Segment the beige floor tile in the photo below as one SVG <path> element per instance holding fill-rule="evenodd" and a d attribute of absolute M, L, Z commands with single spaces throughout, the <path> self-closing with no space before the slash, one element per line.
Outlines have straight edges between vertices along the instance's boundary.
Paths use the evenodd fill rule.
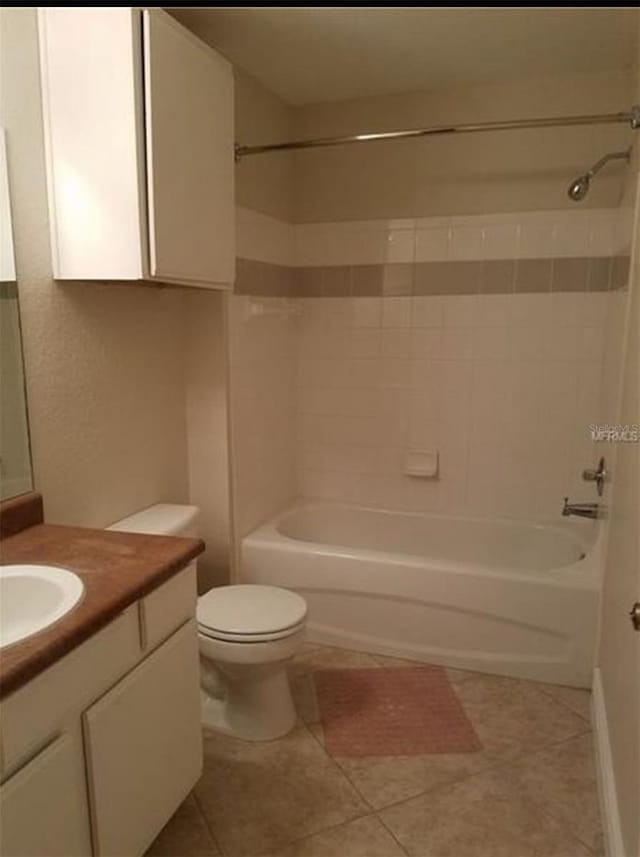
<path fill-rule="evenodd" d="M 405 857 L 405 852 L 379 820 L 374 816 L 368 816 L 320 833 L 289 846 L 278 852 L 278 857 Z"/>
<path fill-rule="evenodd" d="M 204 819 L 192 794 L 190 795 L 177 810 L 147 851 L 145 857 L 217 857 L 221 854 L 210 834 Z"/>
<path fill-rule="evenodd" d="M 540 688 L 555 699 L 563 703 L 576 713 L 582 717 L 588 722 L 591 723 L 591 693 L 589 690 L 564 686 L 560 686 L 547 684 L 541 684 Z"/>
<path fill-rule="evenodd" d="M 307 724 L 315 724 L 320 722 L 320 715 L 316 691 L 312 673 L 307 673 L 291 679 L 290 684 L 294 703 L 299 716 Z"/>
<path fill-rule="evenodd" d="M 560 821 L 564 826 L 596 852 L 601 844 L 601 827 L 598 802 L 593 742 L 591 734 L 586 734 L 522 758 L 503 769 L 511 786 L 527 799 Z"/>
<path fill-rule="evenodd" d="M 229 857 L 270 853 L 292 842 L 368 813 L 367 807 L 335 763 L 327 755 L 302 724 L 286 737 L 273 742 L 255 743 L 244 742 L 205 731 L 205 766 L 203 776 L 196 788 L 197 799 L 221 847 Z"/>
<path fill-rule="evenodd" d="M 531 805 L 529 801 L 510 789 L 501 777 L 500 770 L 483 773 L 387 809 L 380 813 L 381 818 L 412 857 L 587 857 L 589 850 L 566 830 L 557 820 Z"/>
<path fill-rule="evenodd" d="M 378 666 L 373 656 L 366 653 L 332 647 L 321 646 L 313 644 L 305 644 L 302 649 L 292 660 L 289 666 L 289 674 L 292 679 L 320 669 L 374 668 Z"/>
<path fill-rule="evenodd" d="M 365 668 L 388 667 L 402 668 L 421 665 L 418 662 L 325 647 L 307 645 L 294 662 L 290 672 L 290 683 L 295 704 L 299 715 L 306 724 L 319 724 L 320 716 L 315 687 L 312 676 L 313 670 L 324 668 Z M 455 683 L 477 677 L 477 673 L 446 669 L 450 682 Z"/>
<path fill-rule="evenodd" d="M 481 676 L 453 685 L 473 725 L 486 753 L 496 760 L 506 760 L 585 732 L 589 727 L 584 719 L 540 689 L 535 683 L 492 676 Z"/>
<path fill-rule="evenodd" d="M 371 807 L 377 809 L 410 798 L 438 785 L 451 782 L 487 767 L 492 760 L 481 752 L 463 754 L 436 754 L 427 756 L 336 758 L 336 761 Z M 324 737 L 312 673 L 297 676 L 292 682 L 292 691 L 298 713 L 318 742 L 324 747 Z M 379 665 L 386 665 L 385 661 L 394 660 L 398 664 L 408 663 L 397 659 L 378 658 Z"/>
<path fill-rule="evenodd" d="M 435 754 L 426 756 L 338 758 L 336 760 L 350 780 L 372 808 L 379 809 L 415 796 L 439 786 L 464 778 L 487 767 L 489 763 L 483 752 L 455 754 Z"/>

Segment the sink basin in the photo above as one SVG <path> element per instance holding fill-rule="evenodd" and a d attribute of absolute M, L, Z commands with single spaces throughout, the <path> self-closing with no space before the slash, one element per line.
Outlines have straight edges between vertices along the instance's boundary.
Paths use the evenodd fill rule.
<path fill-rule="evenodd" d="M 0 649 L 36 633 L 57 621 L 69 612 L 79 601 L 84 591 L 84 585 L 78 576 L 70 571 L 53 566 L 23 564 L 0 566 Z"/>

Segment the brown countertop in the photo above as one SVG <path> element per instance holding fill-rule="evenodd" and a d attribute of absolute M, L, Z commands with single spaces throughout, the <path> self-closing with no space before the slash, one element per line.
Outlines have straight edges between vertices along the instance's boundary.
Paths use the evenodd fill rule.
<path fill-rule="evenodd" d="M 146 535 L 44 524 L 39 523 L 1 540 L 1 564 L 33 563 L 60 566 L 75 572 L 83 581 L 85 590 L 79 604 L 60 620 L 38 633 L 0 650 L 0 697 L 10 694 L 55 662 L 107 624 L 126 608 L 181 570 L 204 550 L 204 543 L 198 539 Z"/>

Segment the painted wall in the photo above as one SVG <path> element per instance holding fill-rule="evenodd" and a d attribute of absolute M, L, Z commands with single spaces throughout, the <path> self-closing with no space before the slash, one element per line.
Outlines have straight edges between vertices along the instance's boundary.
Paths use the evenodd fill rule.
<path fill-rule="evenodd" d="M 294 220 L 302 222 L 412 217 L 443 214 L 472 214 L 561 208 L 573 205 L 566 197 L 567 182 L 607 152 L 629 146 L 629 130 L 615 125 L 584 128 L 535 129 L 366 144 L 297 152 L 295 158 L 296 207 Z M 628 110 L 633 100 L 629 77 L 619 73 L 547 78 L 471 87 L 306 106 L 295 110 L 295 137 L 307 138 L 443 124 Z M 621 171 L 613 165 L 594 185 L 585 205 L 599 207 L 618 205 Z"/>
<path fill-rule="evenodd" d="M 235 293 L 229 300 L 229 329 L 231 418 L 233 439 L 234 503 L 237 533 L 240 538 L 293 499 L 297 492 L 295 458 L 295 399 L 296 329 L 294 320 L 284 314 L 249 316 L 247 298 Z M 245 259 L 260 259 L 266 262 L 293 262 L 293 228 L 289 225 L 293 211 L 293 162 L 290 156 L 277 155 L 273 158 L 243 162 L 237 169 L 237 201 L 238 280 L 246 275 Z M 281 139 L 291 134 L 291 111 L 273 95 L 247 76 L 235 70 L 237 139 Z M 287 268 L 280 266 L 272 272 L 269 286 L 279 292 L 286 288 Z"/>
<path fill-rule="evenodd" d="M 84 284 L 57 285 L 52 281 L 47 214 L 35 9 L 2 9 L 2 125 L 6 127 L 21 315 L 23 328 L 35 485 L 44 494 L 47 519 L 52 522 L 101 527 L 132 511 L 158 501 L 187 501 L 188 489 L 183 365 L 184 333 L 184 295 L 181 291 L 132 286 Z"/>
<path fill-rule="evenodd" d="M 236 170 L 236 200 L 238 205 L 286 220 L 292 220 L 294 205 L 294 184 L 293 159 L 290 154 L 276 154 L 265 158 L 246 159 Z M 236 67 L 234 71 L 236 131 L 236 141 L 257 140 L 279 140 L 288 138 L 293 129 L 293 112 L 287 105 L 252 77 Z"/>
<path fill-rule="evenodd" d="M 185 393 L 186 434 L 189 502 L 200 508 L 200 532 L 206 543 L 207 551 L 198 559 L 198 585 L 201 592 L 229 582 L 233 557 L 233 526 L 230 487 L 229 375 L 227 325 L 228 294 L 192 289 L 185 293 L 184 389 Z"/>

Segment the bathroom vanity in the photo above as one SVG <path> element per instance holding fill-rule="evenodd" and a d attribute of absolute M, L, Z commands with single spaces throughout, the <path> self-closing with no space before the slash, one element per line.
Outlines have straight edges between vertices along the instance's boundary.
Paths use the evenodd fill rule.
<path fill-rule="evenodd" d="M 0 813 L 1 819 L 0 854 L 50 857 L 80 855 L 142 855 L 198 779 L 202 765 L 197 634 L 195 620 L 196 591 L 195 558 L 204 548 L 200 541 L 36 524 L 2 541 L 2 563 L 46 562 L 73 570 L 85 585 L 84 595 L 76 608 L 55 624 L 2 650 L 0 661 Z"/>

